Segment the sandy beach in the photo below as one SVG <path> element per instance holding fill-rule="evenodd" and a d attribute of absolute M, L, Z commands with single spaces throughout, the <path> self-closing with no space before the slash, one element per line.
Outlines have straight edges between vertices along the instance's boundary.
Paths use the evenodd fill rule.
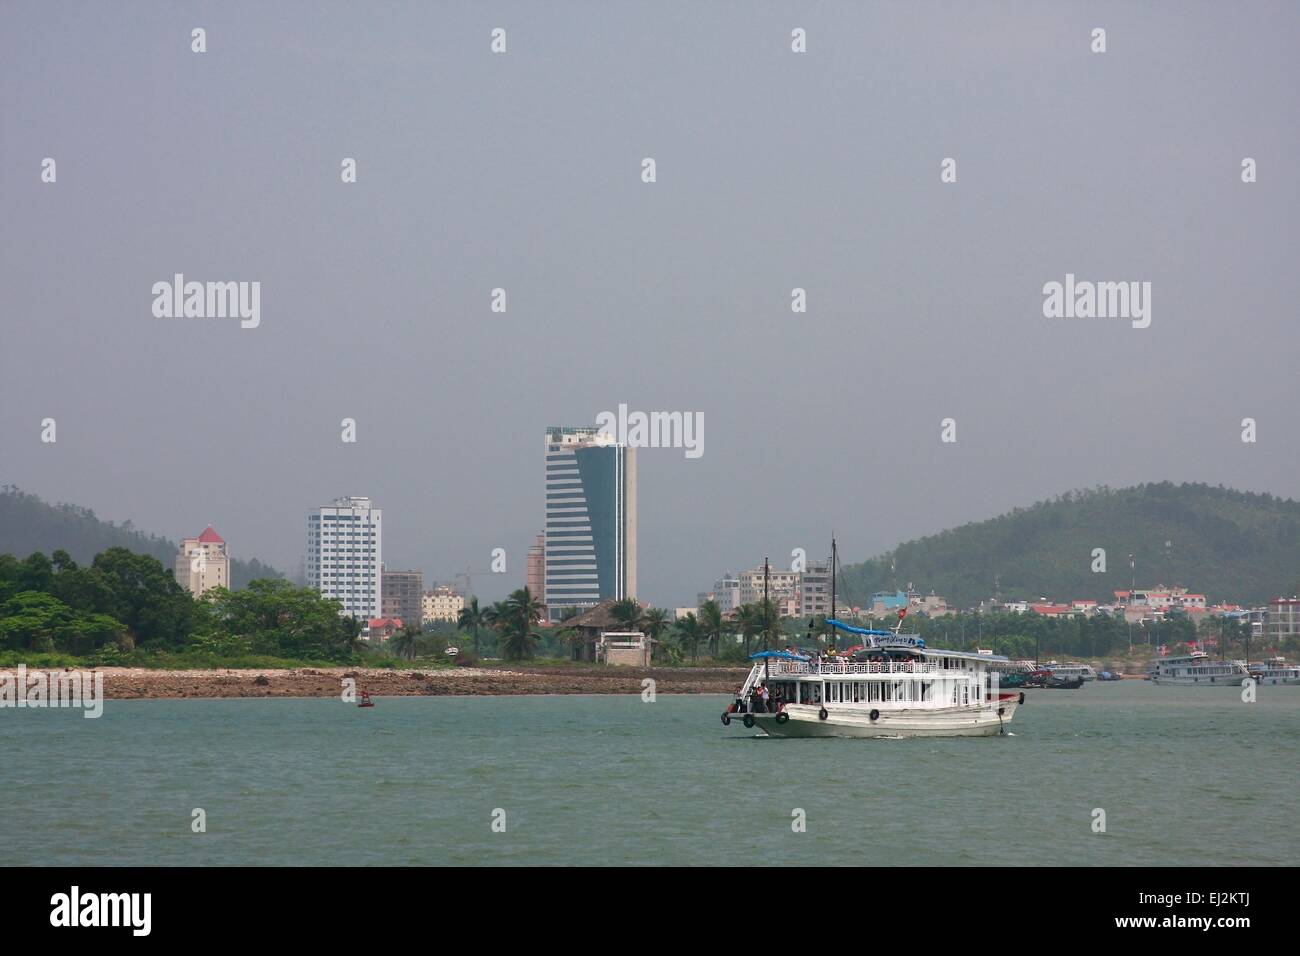
<path fill-rule="evenodd" d="M 104 696 L 110 699 L 177 698 L 335 697 L 342 693 L 344 677 L 355 678 L 357 688 L 376 696 L 579 694 L 641 694 L 644 678 L 654 679 L 656 694 L 729 693 L 746 678 L 747 668 L 647 668 L 560 666 L 530 667 L 525 665 L 435 670 L 403 670 L 347 668 L 158 670 L 139 668 L 97 668 L 104 676 Z"/>

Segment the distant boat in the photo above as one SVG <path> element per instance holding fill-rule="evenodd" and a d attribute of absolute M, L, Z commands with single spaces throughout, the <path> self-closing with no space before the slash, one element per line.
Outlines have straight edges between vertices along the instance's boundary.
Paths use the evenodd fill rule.
<path fill-rule="evenodd" d="M 992 668 L 990 674 L 996 674 L 1001 688 L 1019 688 L 1036 686 L 1032 678 L 1040 669 L 1031 661 L 1010 661 L 999 663 Z M 1044 677 L 1047 672 L 1043 671 Z"/>
<path fill-rule="evenodd" d="M 1154 683 L 1172 685 L 1219 686 L 1240 686 L 1243 680 L 1250 676 L 1245 665 L 1240 661 L 1214 661 L 1204 651 L 1194 651 L 1190 655 L 1159 659 L 1151 678 Z"/>
<path fill-rule="evenodd" d="M 1300 666 L 1288 663 L 1283 657 L 1276 657 L 1260 662 L 1255 662 L 1248 665 L 1249 676 L 1255 679 L 1258 684 L 1300 684 Z"/>
<path fill-rule="evenodd" d="M 1104 670 L 1097 675 L 1097 681 L 1104 682 L 1121 681 L 1125 678 L 1122 672 L 1113 672 L 1106 670 Z"/>
<path fill-rule="evenodd" d="M 367 691 L 362 691 L 357 706 L 361 708 L 373 708 L 375 705 Z"/>
<path fill-rule="evenodd" d="M 1096 679 L 1097 675 L 1091 665 L 1074 663 L 1058 664 L 1053 662 L 1046 665 L 1055 677 L 1071 680 L 1077 678 L 1083 681 L 1090 681 Z"/>

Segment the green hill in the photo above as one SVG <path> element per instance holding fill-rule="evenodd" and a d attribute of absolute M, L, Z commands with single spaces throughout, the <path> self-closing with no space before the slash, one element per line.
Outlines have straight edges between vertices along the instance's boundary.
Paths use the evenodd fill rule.
<path fill-rule="evenodd" d="M 180 543 L 139 531 L 128 521 L 121 525 L 99 519 L 91 510 L 67 504 L 51 505 L 32 495 L 8 485 L 0 487 L 0 552 L 24 558 L 33 552 L 49 554 L 58 549 L 65 550 L 78 563 L 89 564 L 95 555 L 113 547 L 123 547 L 137 553 L 150 555 L 161 561 L 166 568 L 172 568 Z M 234 589 L 244 588 L 253 579 L 284 577 L 280 572 L 254 559 L 247 561 L 231 558 L 231 584 Z"/>
<path fill-rule="evenodd" d="M 1300 576 L 1300 501 L 1206 485 L 1161 483 L 1118 489 L 1103 488 L 1073 492 L 985 521 L 973 523 L 899 545 L 894 551 L 842 570 L 851 603 L 865 605 L 872 593 L 912 585 L 920 592 L 936 591 L 957 608 L 972 607 L 998 590 L 1003 599 L 1113 600 L 1113 591 L 1130 587 L 1129 554 L 1135 555 L 1137 586 L 1181 585 L 1215 603 L 1264 604 L 1270 597 L 1295 594 Z M 1105 548 L 1106 573 L 1092 572 L 1094 548 Z"/>

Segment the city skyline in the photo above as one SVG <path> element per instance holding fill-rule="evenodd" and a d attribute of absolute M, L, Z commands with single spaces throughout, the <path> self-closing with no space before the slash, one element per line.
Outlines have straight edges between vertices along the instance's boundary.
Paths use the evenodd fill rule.
<path fill-rule="evenodd" d="M 505 6 L 510 52 L 494 56 L 484 20 L 474 9 L 394 10 L 380 29 L 331 7 L 304 22 L 297 10 L 233 6 L 201 15 L 212 39 L 205 54 L 190 51 L 190 25 L 143 10 L 81 7 L 66 21 L 19 4 L 0 38 L 1 275 L 6 317 L 0 350 L 0 481 L 180 540 L 212 520 L 237 550 L 294 575 L 302 553 L 302 511 L 347 489 L 363 490 L 397 517 L 385 560 L 445 581 L 505 550 L 509 571 L 473 582 L 491 600 L 519 585 L 538 525 L 535 437 L 551 422 L 590 423 L 619 407 L 708 415 L 708 446 L 697 459 L 676 448 L 639 448 L 638 596 L 671 608 L 754 555 L 820 554 L 834 530 L 850 563 L 905 541 L 1080 488 L 1191 480 L 1300 498 L 1292 423 L 1300 395 L 1289 348 L 1300 277 L 1288 262 L 1300 236 L 1288 163 L 1300 144 L 1291 42 L 1300 12 L 1280 3 L 1259 17 L 1193 4 L 1178 19 L 1143 7 L 1104 10 L 1110 50 L 1091 52 L 1092 15 L 1067 7 L 971 8 L 887 5 L 753 13 L 668 3 L 654 10 L 609 10 L 593 31 L 578 16 Z M 1146 320 L 1046 316 L 1045 284 L 1140 283 Z M 233 282 L 258 321 L 156 315 L 154 286 L 178 276 L 206 285 Z M 793 27 L 807 29 L 807 53 L 790 51 Z M 1243 420 L 1258 423 L 1257 441 L 1242 442 Z M 644 159 L 657 161 L 655 182 L 642 181 Z M 63 79 L 48 84 L 52 49 Z"/>

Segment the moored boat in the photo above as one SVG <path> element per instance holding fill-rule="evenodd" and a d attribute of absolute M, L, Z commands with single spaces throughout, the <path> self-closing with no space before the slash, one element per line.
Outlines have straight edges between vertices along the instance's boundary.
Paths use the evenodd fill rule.
<path fill-rule="evenodd" d="M 1244 663 L 1240 661 L 1214 660 L 1202 651 L 1193 651 L 1189 655 L 1157 659 L 1150 679 L 1155 683 L 1165 685 L 1221 686 L 1240 686 L 1243 680 L 1250 676 Z"/>
<path fill-rule="evenodd" d="M 1274 657 L 1263 661 L 1250 663 L 1247 668 L 1249 676 L 1259 684 L 1275 685 L 1282 684 L 1300 684 L 1300 665 L 1291 664 L 1282 657 Z"/>
<path fill-rule="evenodd" d="M 1077 678 L 1080 682 L 1095 680 L 1097 676 L 1095 671 L 1090 664 L 1070 663 L 1060 664 L 1056 662 L 1052 662 L 1045 666 L 1051 671 L 1052 675 L 1065 681 L 1070 682 Z"/>

